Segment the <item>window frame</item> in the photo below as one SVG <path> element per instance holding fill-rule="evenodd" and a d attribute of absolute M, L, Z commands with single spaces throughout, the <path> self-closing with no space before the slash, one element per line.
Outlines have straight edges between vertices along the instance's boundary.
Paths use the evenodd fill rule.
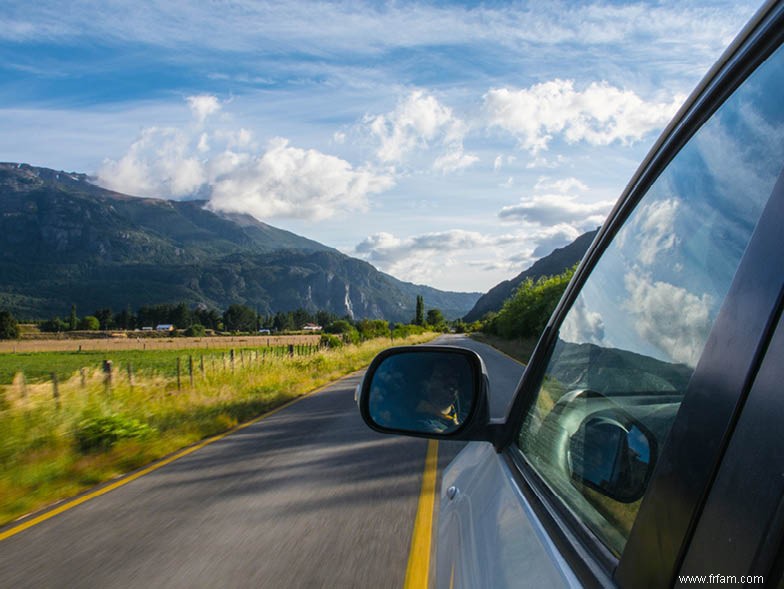
<path fill-rule="evenodd" d="M 534 350 L 496 444 L 523 493 L 581 581 L 589 585 L 605 586 L 610 578 L 623 587 L 672 585 L 725 447 L 730 432 L 750 383 L 758 353 L 779 293 L 771 285 L 769 269 L 758 262 L 761 249 L 768 252 L 771 240 L 779 244 L 777 223 L 772 222 L 770 209 L 784 202 L 784 191 L 774 189 L 735 275 L 688 388 L 668 441 L 663 451 L 621 558 L 617 558 L 567 509 L 514 445 L 524 418 L 535 400 L 557 338 L 558 329 L 601 256 L 654 182 L 684 146 L 725 101 L 784 41 L 784 1 L 768 1 L 719 59 L 662 134 L 632 178 L 580 264 Z M 711 382 L 711 375 L 725 373 L 730 365 L 735 376 L 723 385 L 721 411 L 711 407 L 712 422 L 697 435 L 684 425 L 705 412 L 706 394 L 705 385 Z M 679 508 L 674 522 L 666 518 L 674 516 L 665 504 L 674 499 L 667 487 L 685 476 L 689 483 L 678 499 Z M 751 283 L 760 287 L 759 298 L 751 302 L 744 287 Z M 722 444 L 700 443 L 707 433 Z M 700 467 L 699 476 L 686 476 L 695 465 Z M 656 524 L 662 520 L 671 524 L 662 531 Z M 733 348 L 722 347 L 721 342 L 733 340 Z M 684 447 L 699 449 L 695 452 L 677 452 Z M 732 353 L 738 348 L 745 354 Z"/>

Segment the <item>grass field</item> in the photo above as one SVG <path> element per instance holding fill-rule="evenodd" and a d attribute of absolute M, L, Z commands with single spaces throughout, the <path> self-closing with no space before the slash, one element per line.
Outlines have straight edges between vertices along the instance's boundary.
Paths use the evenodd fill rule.
<path fill-rule="evenodd" d="M 0 388 L 0 524 L 139 467 L 204 438 L 222 432 L 367 365 L 378 352 L 390 346 L 390 339 L 383 338 L 331 350 L 327 349 L 296 355 L 236 351 L 234 369 L 224 352 L 205 352 L 202 372 L 201 354 L 194 360 L 193 385 L 186 370 L 182 372 L 179 384 L 168 368 L 178 353 L 184 367 L 185 351 L 136 351 L 123 360 L 137 363 L 140 368 L 130 380 L 126 369 L 116 369 L 109 385 L 100 369 L 94 368 L 60 378 L 56 390 L 51 382 L 19 381 Z M 41 353 L 41 357 L 67 374 L 72 361 L 69 354 Z M 436 336 L 431 333 L 394 341 L 395 345 L 422 343 Z"/>
<path fill-rule="evenodd" d="M 105 360 L 111 360 L 116 371 L 127 371 L 129 364 L 135 374 L 144 375 L 159 373 L 168 376 L 176 375 L 177 357 L 186 362 L 189 356 L 199 363 L 202 357 L 214 362 L 229 357 L 231 350 L 235 350 L 235 363 L 256 352 L 268 354 L 279 354 L 285 351 L 290 342 L 298 351 L 307 346 L 311 348 L 317 344 L 318 336 L 292 336 L 270 341 L 271 346 L 267 347 L 267 337 L 256 341 L 252 338 L 214 338 L 210 348 L 196 346 L 188 347 L 188 338 L 172 342 L 170 348 L 162 347 L 170 342 L 157 342 L 158 346 L 132 349 L 115 349 L 100 351 L 43 351 L 0 354 L 0 385 L 10 385 L 18 373 L 23 373 L 27 382 L 49 381 L 53 372 L 61 382 L 84 368 L 89 372 L 101 368 Z M 42 348 L 50 347 L 45 344 Z"/>

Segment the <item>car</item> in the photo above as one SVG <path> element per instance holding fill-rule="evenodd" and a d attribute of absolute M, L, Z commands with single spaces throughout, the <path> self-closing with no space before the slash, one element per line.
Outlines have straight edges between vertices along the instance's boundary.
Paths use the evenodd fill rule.
<path fill-rule="evenodd" d="M 364 421 L 377 432 L 467 442 L 443 474 L 439 499 L 435 578 L 436 587 L 603 586 L 634 588 L 730 583 L 781 587 L 784 582 L 784 379 L 784 104 L 784 2 L 766 2 L 699 84 L 642 162 L 585 255 L 536 345 L 505 417 L 489 415 L 490 375 L 477 353 L 461 347 L 435 346 L 392 348 L 373 359 L 356 398 Z"/>

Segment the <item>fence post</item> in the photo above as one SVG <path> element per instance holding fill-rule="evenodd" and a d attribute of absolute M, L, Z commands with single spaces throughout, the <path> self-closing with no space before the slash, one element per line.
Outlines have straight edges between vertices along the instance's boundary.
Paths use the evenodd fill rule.
<path fill-rule="evenodd" d="M 104 380 L 104 386 L 106 394 L 110 393 L 112 382 L 112 376 L 113 364 L 111 360 L 104 360 L 103 364 Z"/>
<path fill-rule="evenodd" d="M 61 406 L 60 401 L 60 396 L 59 391 L 57 374 L 52 371 L 51 376 L 53 387 L 53 396 L 55 403 L 56 409 L 59 410 Z"/>
<path fill-rule="evenodd" d="M 80 384 L 82 389 L 86 389 L 86 369 L 81 367 L 80 372 Z"/>
<path fill-rule="evenodd" d="M 231 348 L 230 353 L 230 363 L 232 372 L 234 372 L 235 366 L 235 350 Z"/>
<path fill-rule="evenodd" d="M 204 356 L 202 353 L 200 356 L 200 370 L 202 378 L 205 378 L 205 373 Z"/>
<path fill-rule="evenodd" d="M 192 355 L 189 355 L 188 360 L 189 381 L 190 383 L 191 388 L 193 388 L 194 384 L 193 367 L 193 359 Z"/>
<path fill-rule="evenodd" d="M 288 350 L 289 356 L 293 358 L 294 356 L 294 346 L 293 344 L 289 344 L 288 346 Z"/>
<path fill-rule="evenodd" d="M 178 356 L 176 359 L 176 370 L 177 386 L 177 390 L 180 391 L 181 389 L 181 358 Z"/>

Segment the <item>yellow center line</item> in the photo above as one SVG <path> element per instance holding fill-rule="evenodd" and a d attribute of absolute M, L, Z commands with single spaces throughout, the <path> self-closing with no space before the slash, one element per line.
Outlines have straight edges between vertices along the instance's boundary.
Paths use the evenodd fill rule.
<path fill-rule="evenodd" d="M 437 440 L 430 440 L 428 444 L 422 483 L 406 573 L 404 589 L 427 589 L 430 571 L 432 529 L 435 498 L 438 444 Z"/>
<path fill-rule="evenodd" d="M 306 397 L 313 395 L 332 386 L 336 382 L 332 382 L 287 402 L 280 406 L 267 412 L 252 420 L 235 427 L 228 431 L 214 436 L 178 452 L 143 469 L 125 476 L 114 482 L 72 499 L 40 515 L 20 523 L 0 533 L 0 542 L 9 538 L 90 500 L 110 492 L 204 447 L 254 424 L 281 411 Z"/>

